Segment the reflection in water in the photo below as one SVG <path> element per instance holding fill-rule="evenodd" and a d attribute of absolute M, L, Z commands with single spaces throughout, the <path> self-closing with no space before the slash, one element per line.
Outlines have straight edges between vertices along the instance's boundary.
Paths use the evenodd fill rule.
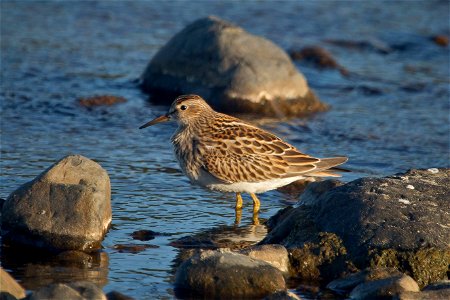
<path fill-rule="evenodd" d="M 183 237 L 171 242 L 171 246 L 177 247 L 179 251 L 172 262 L 172 273 L 175 274 L 178 267 L 182 262 L 203 250 L 208 249 L 213 249 L 228 248 L 232 250 L 239 250 L 258 243 L 267 235 L 267 227 L 264 225 L 256 224 L 250 224 L 245 226 L 227 225 L 218 226 L 192 235 Z"/>
<path fill-rule="evenodd" d="M 52 254 L 34 249 L 27 248 L 11 247 L 5 244 L 2 248 L 2 254 L 1 259 L 3 268 L 13 270 L 13 278 L 20 278 L 22 285 L 28 290 L 34 290 L 46 285 L 53 283 L 65 283 L 77 281 L 88 281 L 97 285 L 101 288 L 106 285 L 108 281 L 109 265 L 109 258 L 106 252 L 85 253 L 78 251 L 67 251 L 57 254 Z"/>

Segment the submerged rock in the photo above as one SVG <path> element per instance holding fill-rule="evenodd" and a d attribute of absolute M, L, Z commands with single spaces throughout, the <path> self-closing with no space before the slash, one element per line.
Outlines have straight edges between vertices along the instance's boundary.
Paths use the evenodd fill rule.
<path fill-rule="evenodd" d="M 191 292 L 191 296 L 200 295 L 206 298 L 224 299 L 247 298 L 261 298 L 271 294 L 279 290 L 285 290 L 286 286 L 282 273 L 276 268 L 265 262 L 240 254 L 229 252 L 207 250 L 190 258 L 180 265 L 176 273 L 175 280 L 175 286 L 177 294 L 184 295 Z"/>
<path fill-rule="evenodd" d="M 308 114 L 312 112 L 325 110 L 327 106 L 320 102 L 308 86 L 304 76 L 300 74 L 286 53 L 269 40 L 251 34 L 239 27 L 215 17 L 208 17 L 197 20 L 178 33 L 164 46 L 157 52 L 148 65 L 142 76 L 142 89 L 153 94 L 152 99 L 162 101 L 169 105 L 173 100 L 173 96 L 181 94 L 198 94 L 208 101 L 210 105 L 222 112 L 257 113 L 277 117 Z"/>
<path fill-rule="evenodd" d="M 8 197 L 2 209 L 2 233 L 4 240 L 36 247 L 59 251 L 68 250 L 94 251 L 100 249 L 101 243 L 110 225 L 112 216 L 110 199 L 111 195 L 109 175 L 98 163 L 79 155 L 71 155 L 62 159 L 31 181 L 21 186 Z"/>
<path fill-rule="evenodd" d="M 59 300 L 63 299 L 80 300 L 90 299 L 103 300 L 107 299 L 102 290 L 92 283 L 88 282 L 74 282 L 66 284 L 58 283 L 45 286 L 34 292 L 26 298 L 29 300 Z"/>
<path fill-rule="evenodd" d="M 355 273 L 346 276 L 332 281 L 333 282 L 328 283 L 327 288 L 331 290 L 340 294 L 344 294 L 348 293 L 352 290 L 357 286 L 363 283 L 371 281 L 379 280 L 394 276 L 400 276 L 403 274 L 396 269 L 388 268 L 376 268 L 372 269 L 368 268 L 368 269 Z"/>
<path fill-rule="evenodd" d="M 127 101 L 124 97 L 111 95 L 96 95 L 94 96 L 79 98 L 78 101 L 80 105 L 85 107 L 106 106 L 110 106 L 119 103 L 123 103 Z"/>
<path fill-rule="evenodd" d="M 362 178 L 340 186 L 334 187 L 327 182 L 311 183 L 304 194 L 309 197 L 307 203 L 296 208 L 286 209 L 275 216 L 273 221 L 269 220 L 268 224 L 272 229 L 261 244 L 281 243 L 289 249 L 295 272 L 299 277 L 328 278 L 338 277 L 341 273 L 368 267 L 393 267 L 411 276 L 422 286 L 446 278 L 450 259 L 449 243 L 450 239 L 450 231 L 447 226 L 450 222 L 450 169 L 432 169 L 426 170 L 411 170 L 405 173 L 383 178 Z M 321 189 L 316 185 L 326 185 L 332 189 Z"/>
<path fill-rule="evenodd" d="M 133 300 L 135 299 L 131 297 L 123 294 L 119 292 L 115 291 L 112 291 L 108 293 L 107 292 L 106 296 L 108 300 Z"/>
<path fill-rule="evenodd" d="M 20 284 L 15 281 L 13 277 L 2 268 L 0 266 L 0 299 L 21 299 L 25 297 L 26 295 L 25 290 Z"/>
<path fill-rule="evenodd" d="M 291 58 L 295 60 L 304 60 L 310 62 L 320 68 L 327 69 L 335 69 L 339 71 L 343 76 L 348 76 L 350 72 L 338 63 L 330 52 L 325 49 L 318 46 L 308 46 L 310 47 L 305 47 L 300 50 L 292 50 L 290 53 Z"/>

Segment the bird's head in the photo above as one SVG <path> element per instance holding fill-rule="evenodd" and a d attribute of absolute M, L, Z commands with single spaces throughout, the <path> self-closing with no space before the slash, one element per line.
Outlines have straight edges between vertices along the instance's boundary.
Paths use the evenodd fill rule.
<path fill-rule="evenodd" d="M 204 99 L 197 95 L 183 95 L 176 98 L 176 99 L 172 104 L 168 112 L 165 114 L 154 119 L 138 128 L 141 129 L 163 122 L 174 120 L 180 125 L 186 125 L 193 122 L 200 117 L 205 117 L 209 113 L 213 111 L 211 107 L 208 105 Z"/>

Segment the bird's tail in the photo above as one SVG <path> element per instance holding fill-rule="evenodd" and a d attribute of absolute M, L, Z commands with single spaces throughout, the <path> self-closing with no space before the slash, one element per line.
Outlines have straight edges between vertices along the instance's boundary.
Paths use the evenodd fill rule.
<path fill-rule="evenodd" d="M 336 166 L 340 165 L 346 162 L 349 159 L 346 157 L 335 157 L 331 158 L 323 158 L 318 162 L 314 164 L 318 167 L 313 171 L 306 174 L 309 176 L 320 177 L 341 177 L 341 175 L 333 172 L 350 172 L 350 170 L 344 169 Z"/>

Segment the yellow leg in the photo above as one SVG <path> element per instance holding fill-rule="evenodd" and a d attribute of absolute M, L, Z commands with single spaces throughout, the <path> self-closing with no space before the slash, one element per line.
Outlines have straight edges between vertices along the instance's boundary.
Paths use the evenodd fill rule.
<path fill-rule="evenodd" d="M 242 209 L 236 209 L 235 212 L 235 225 L 239 225 L 241 221 L 242 215 Z"/>
<path fill-rule="evenodd" d="M 255 213 L 259 212 L 260 206 L 260 201 L 254 193 L 250 193 L 251 196 L 253 201 L 253 213 Z"/>
<path fill-rule="evenodd" d="M 242 193 L 236 193 L 236 204 L 235 209 L 237 210 L 241 210 L 243 206 L 243 200 L 241 194 Z"/>
<path fill-rule="evenodd" d="M 259 215 L 257 211 L 253 211 L 252 221 L 252 225 L 260 225 L 259 219 Z"/>

